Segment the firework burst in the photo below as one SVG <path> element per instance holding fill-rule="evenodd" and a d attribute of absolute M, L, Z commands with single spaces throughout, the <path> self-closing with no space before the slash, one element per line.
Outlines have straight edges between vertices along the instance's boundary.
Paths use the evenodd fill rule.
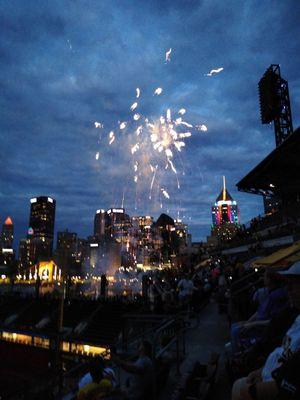
<path fill-rule="evenodd" d="M 148 185 L 149 200 L 153 199 L 154 190 L 161 204 L 162 197 L 166 200 L 171 199 L 170 190 L 166 185 L 165 178 L 166 174 L 172 173 L 175 178 L 178 190 L 180 189 L 179 174 L 177 164 L 179 159 L 181 162 L 181 153 L 186 145 L 186 140 L 191 137 L 193 133 L 198 131 L 207 132 L 207 127 L 203 124 L 194 125 L 186 120 L 187 111 L 184 107 L 174 111 L 167 107 L 162 115 L 154 118 L 143 114 L 142 109 L 143 94 L 140 88 L 135 88 L 135 100 L 129 104 L 128 108 L 130 115 L 129 119 L 118 123 L 114 130 L 108 134 L 108 145 L 118 145 L 122 138 L 126 138 L 132 161 L 132 180 L 137 194 L 139 184 Z M 158 87 L 151 92 L 155 98 L 161 95 L 164 91 L 162 87 Z M 165 61 L 170 62 L 171 49 L 166 52 L 166 57 Z M 101 123 L 95 121 L 95 128 L 104 128 Z M 100 158 L 98 152 L 96 159 Z"/>

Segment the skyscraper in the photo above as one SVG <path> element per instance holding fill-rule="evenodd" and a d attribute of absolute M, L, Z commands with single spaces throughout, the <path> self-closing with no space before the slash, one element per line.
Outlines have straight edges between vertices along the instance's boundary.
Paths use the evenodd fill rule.
<path fill-rule="evenodd" d="M 103 238 L 105 235 L 106 237 L 109 222 L 109 218 L 107 212 L 103 209 L 99 209 L 98 211 L 97 209 L 94 219 L 94 236 L 98 239 Z"/>
<path fill-rule="evenodd" d="M 107 211 L 108 219 L 108 231 L 110 236 L 120 243 L 127 244 L 129 239 L 129 231 L 131 227 L 131 221 L 129 215 L 125 213 L 124 208 L 111 208 Z"/>
<path fill-rule="evenodd" d="M 7 217 L 2 227 L 2 229 L 0 241 L 0 263 L 9 266 L 13 262 L 14 258 L 13 241 L 13 237 L 14 229 L 12 221 L 10 217 Z"/>
<path fill-rule="evenodd" d="M 68 271 L 72 269 L 75 264 L 76 259 L 77 241 L 77 233 L 70 232 L 67 230 L 57 233 L 57 241 L 56 254 L 57 262 L 63 271 Z"/>
<path fill-rule="evenodd" d="M 13 237 L 14 229 L 12 221 L 10 217 L 7 217 L 2 227 L 1 240 L 1 247 L 11 249 L 13 246 Z"/>
<path fill-rule="evenodd" d="M 37 247 L 36 256 L 38 260 L 46 259 L 52 256 L 53 243 L 54 231 L 55 213 L 56 201 L 50 197 L 42 196 L 33 198 L 29 201 L 31 202 L 29 226 L 32 231 L 32 239 L 36 247 Z"/>
<path fill-rule="evenodd" d="M 229 223 L 230 224 L 239 224 L 240 222 L 239 211 L 238 207 L 237 202 L 233 200 L 232 196 L 231 196 L 226 188 L 226 183 L 225 176 L 223 176 L 223 187 L 219 195 L 216 200 L 215 204 L 212 207 L 212 223 L 213 227 L 221 226 L 221 225 Z"/>

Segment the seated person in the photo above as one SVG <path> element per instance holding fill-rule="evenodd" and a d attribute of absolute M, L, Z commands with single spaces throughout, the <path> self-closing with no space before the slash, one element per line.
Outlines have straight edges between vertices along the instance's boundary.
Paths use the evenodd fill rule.
<path fill-rule="evenodd" d="M 300 347 L 300 315 L 299 315 L 285 336 L 281 346 L 276 348 L 268 357 L 263 367 L 250 373 L 248 377 L 239 379 L 234 383 L 232 390 L 232 400 L 267 400 L 275 399 L 284 384 L 283 379 L 280 380 L 280 375 L 285 375 L 277 372 L 288 366 L 290 362 L 295 363 L 294 355 L 298 354 Z M 294 371 L 297 375 L 299 381 L 300 381 L 299 368 L 298 371 Z M 293 380 L 295 381 L 295 376 L 293 376 Z"/>
<path fill-rule="evenodd" d="M 126 399 L 135 400 L 143 400 L 151 397 L 152 392 L 153 372 L 153 364 L 151 359 L 152 355 L 152 348 L 150 343 L 146 341 L 142 341 L 139 347 L 139 356 L 135 362 L 129 362 L 121 360 L 118 356 L 111 354 L 112 361 L 131 374 L 129 390 L 126 390 Z"/>
<path fill-rule="evenodd" d="M 260 334 L 253 332 L 254 329 L 258 329 L 266 327 L 272 318 L 288 306 L 288 298 L 286 289 L 283 286 L 283 279 L 279 273 L 277 273 L 266 271 L 265 276 L 265 283 L 269 293 L 267 297 L 259 306 L 255 314 L 252 315 L 248 320 L 232 324 L 231 331 L 231 345 L 233 353 L 234 353 L 242 349 L 241 342 L 241 336 L 246 336 L 248 331 L 252 331 L 250 336 L 255 340 Z"/>
<path fill-rule="evenodd" d="M 289 306 L 271 319 L 269 323 L 263 331 L 261 336 L 254 345 L 248 347 L 245 351 L 233 354 L 233 358 L 229 358 L 230 373 L 236 377 L 241 376 L 246 373 L 247 374 L 252 370 L 263 365 L 266 358 L 275 348 L 280 346 L 285 335 L 288 330 L 292 325 L 297 317 L 300 313 L 300 298 L 297 291 L 293 290 L 294 285 L 289 284 L 287 285 L 289 300 Z M 300 281 L 299 283 L 299 292 L 300 290 Z"/>
<path fill-rule="evenodd" d="M 77 395 L 77 400 L 96 400 L 108 396 L 112 391 L 112 385 L 110 380 L 103 377 L 103 369 L 101 364 L 98 359 L 91 359 L 89 366 L 89 373 L 92 380 L 80 388 Z"/>
<path fill-rule="evenodd" d="M 105 366 L 105 362 L 102 356 L 99 356 L 92 360 L 93 363 L 99 363 L 99 365 L 102 370 L 103 374 L 103 378 L 110 380 L 113 388 L 117 387 L 117 383 L 115 373 L 113 369 L 109 367 Z M 92 382 L 92 377 L 90 373 L 91 372 L 87 372 L 80 380 L 78 384 L 79 389 L 91 382 Z"/>

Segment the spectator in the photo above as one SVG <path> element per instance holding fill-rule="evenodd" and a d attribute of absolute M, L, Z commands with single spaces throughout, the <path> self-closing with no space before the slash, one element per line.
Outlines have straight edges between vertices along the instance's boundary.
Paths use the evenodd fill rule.
<path fill-rule="evenodd" d="M 103 298 L 104 296 L 105 298 L 106 294 L 108 283 L 107 279 L 105 274 L 103 274 L 101 275 L 100 288 L 100 294 Z"/>
<path fill-rule="evenodd" d="M 278 314 L 284 309 L 288 307 L 288 299 L 286 290 L 283 287 L 283 281 L 280 274 L 266 271 L 265 278 L 265 283 L 269 292 L 268 296 L 262 304 L 260 304 L 256 312 L 246 321 L 239 322 L 232 325 L 231 330 L 231 340 L 232 350 L 234 353 L 241 349 L 240 336 L 241 334 L 245 335 L 248 330 L 266 326 L 270 321 L 271 318 Z M 255 337 L 254 332 L 251 336 Z"/>
<path fill-rule="evenodd" d="M 254 304 L 258 307 L 262 305 L 265 300 L 267 299 L 269 292 L 267 287 L 263 287 L 256 289 L 256 290 L 253 295 L 252 300 Z"/>
<path fill-rule="evenodd" d="M 275 399 L 278 394 L 279 390 L 277 382 L 272 375 L 276 376 L 276 370 L 287 364 L 300 349 L 300 314 L 287 332 L 281 346 L 276 348 L 268 357 L 263 367 L 250 373 L 248 377 L 239 379 L 234 383 L 232 391 L 232 400 L 268 399 L 269 400 Z M 300 378 L 299 373 L 298 369 L 298 378 Z"/>
<path fill-rule="evenodd" d="M 185 275 L 178 283 L 179 295 L 179 299 L 181 303 L 182 304 L 186 304 L 191 298 L 194 288 L 194 286 L 192 280 L 189 279 L 187 275 Z"/>
<path fill-rule="evenodd" d="M 92 364 L 94 365 L 95 363 L 98 364 L 100 369 L 102 370 L 103 378 L 107 379 L 111 381 L 112 387 L 116 388 L 116 378 L 115 373 L 113 369 L 105 366 L 104 358 L 100 356 L 92 360 Z M 78 385 L 79 389 L 80 389 L 93 381 L 90 371 L 88 373 L 83 376 L 80 380 Z"/>
<path fill-rule="evenodd" d="M 117 355 L 112 355 L 112 361 L 119 365 L 123 369 L 131 374 L 129 389 L 126 394 L 126 398 L 130 400 L 143 400 L 149 397 L 149 393 L 151 396 L 152 390 L 153 373 L 152 354 L 152 349 L 151 344 L 147 341 L 142 341 L 139 347 L 139 354 L 137 360 L 134 362 L 128 362 L 121 360 Z"/>
<path fill-rule="evenodd" d="M 239 376 L 240 372 L 243 371 L 247 373 L 255 368 L 262 366 L 268 356 L 276 347 L 280 346 L 285 335 L 288 330 L 292 325 L 297 317 L 300 313 L 300 279 L 293 278 L 288 281 L 288 286 L 289 306 L 278 314 L 272 318 L 270 322 L 264 330 L 261 336 L 254 345 L 250 345 L 244 352 L 235 354 L 230 363 L 231 367 L 231 371 Z"/>
<path fill-rule="evenodd" d="M 104 378 L 103 373 L 103 367 L 97 358 L 90 361 L 89 372 L 91 377 L 91 381 L 80 388 L 77 395 L 78 400 L 95 400 L 102 397 L 110 394 L 112 390 L 112 385 L 109 379 Z"/>

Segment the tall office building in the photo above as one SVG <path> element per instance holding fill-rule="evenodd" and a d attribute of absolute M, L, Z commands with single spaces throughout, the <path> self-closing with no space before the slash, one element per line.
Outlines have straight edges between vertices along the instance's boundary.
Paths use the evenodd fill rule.
<path fill-rule="evenodd" d="M 57 232 L 57 250 L 63 252 L 71 253 L 75 254 L 76 250 L 77 238 L 77 233 L 71 232 L 69 232 L 67 228 L 66 230 L 61 232 Z"/>
<path fill-rule="evenodd" d="M 55 253 L 57 263 L 62 270 L 69 272 L 75 266 L 77 249 L 77 233 L 71 232 L 65 230 L 57 233 L 57 245 Z"/>
<path fill-rule="evenodd" d="M 94 219 L 94 235 L 97 239 L 104 238 L 107 234 L 109 222 L 109 218 L 107 212 L 103 209 L 99 209 L 98 211 L 97 209 Z"/>
<path fill-rule="evenodd" d="M 110 236 L 123 245 L 128 243 L 129 239 L 129 233 L 131 226 L 131 221 L 129 215 L 125 213 L 124 208 L 111 208 L 107 211 L 108 219 L 108 232 Z"/>
<path fill-rule="evenodd" d="M 223 175 L 223 187 L 219 195 L 216 200 L 215 204 L 212 207 L 212 223 L 213 227 L 220 226 L 227 223 L 234 224 L 239 224 L 240 222 L 239 211 L 238 207 L 237 202 L 233 200 L 232 196 L 231 196 L 226 188 L 226 181 Z"/>
<path fill-rule="evenodd" d="M 12 221 L 10 217 L 7 217 L 2 227 L 2 229 L 0 241 L 0 263 L 9 266 L 14 260 L 13 239 L 14 228 L 13 225 Z"/>
<path fill-rule="evenodd" d="M 29 226 L 32 233 L 32 239 L 36 247 L 36 256 L 38 260 L 41 260 L 49 258 L 52 256 L 53 245 L 54 231 L 55 213 L 56 201 L 50 197 L 42 196 L 33 198 L 29 201 L 31 202 Z"/>
<path fill-rule="evenodd" d="M 235 234 L 236 230 L 240 223 L 240 219 L 238 206 L 236 201 L 231 196 L 226 188 L 226 183 L 225 176 L 223 176 L 223 187 L 215 203 L 212 207 L 212 235 L 218 237 L 223 240 L 230 240 Z"/>
<path fill-rule="evenodd" d="M 13 239 L 14 229 L 12 221 L 10 217 L 7 217 L 2 227 L 1 238 L 1 247 L 4 248 L 12 248 L 13 246 Z"/>
<path fill-rule="evenodd" d="M 33 236 L 28 235 L 26 239 L 21 239 L 19 243 L 18 259 L 19 263 L 19 272 L 23 274 L 24 272 L 36 262 L 37 262 L 37 257 L 36 252 L 38 248 L 37 247 L 32 237 Z"/>

